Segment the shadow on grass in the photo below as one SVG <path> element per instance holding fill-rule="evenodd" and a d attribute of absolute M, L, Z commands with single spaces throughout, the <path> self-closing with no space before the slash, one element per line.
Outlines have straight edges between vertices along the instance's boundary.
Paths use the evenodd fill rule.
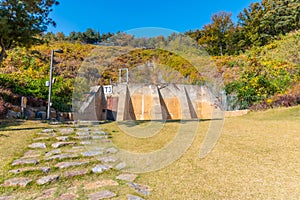
<path fill-rule="evenodd" d="M 22 125 L 27 121 L 23 120 L 0 120 L 0 132 L 7 131 L 14 131 L 29 130 L 33 130 L 38 129 L 47 128 L 47 126 L 36 126 L 32 125 L 31 127 L 23 127 L 17 128 L 19 127 L 13 128 L 9 128 L 7 127 L 16 126 L 20 126 Z M 0 134 L 0 137 L 8 137 L 8 136 L 4 134 Z"/>
<path fill-rule="evenodd" d="M 19 131 L 24 130 L 31 130 L 40 129 L 44 129 L 48 127 L 46 126 L 40 126 L 38 127 L 34 127 L 20 128 L 3 128 L 5 129 L 0 128 L 0 132 L 3 131 L 18 131 L 21 130 Z"/>
<path fill-rule="evenodd" d="M 181 120 L 176 120 L 178 119 L 170 120 L 139 120 L 133 121 L 135 120 L 122 121 L 116 122 L 120 125 L 124 125 L 128 127 L 132 127 L 140 125 L 147 123 L 153 122 L 160 123 L 178 123 L 185 124 L 189 122 L 198 122 L 213 121 L 224 120 L 221 118 L 217 118 L 213 119 L 199 119 Z"/>
<path fill-rule="evenodd" d="M 19 126 L 23 124 L 24 122 L 24 120 L 0 120 L 0 132 L 4 131 L 8 131 L 10 130 L 6 128 L 8 127 L 13 126 Z"/>

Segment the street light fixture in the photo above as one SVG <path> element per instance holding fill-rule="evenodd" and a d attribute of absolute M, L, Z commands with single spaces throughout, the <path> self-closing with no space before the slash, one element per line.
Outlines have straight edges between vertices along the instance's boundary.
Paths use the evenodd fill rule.
<path fill-rule="evenodd" d="M 53 69 L 54 55 L 55 51 L 57 53 L 63 53 L 63 50 L 59 49 L 60 50 L 52 50 L 51 53 L 51 59 L 50 68 L 49 83 L 49 87 L 48 85 L 49 89 L 48 100 L 47 115 L 47 119 L 50 120 L 51 106 L 51 99 L 52 87 L 53 73 Z"/>

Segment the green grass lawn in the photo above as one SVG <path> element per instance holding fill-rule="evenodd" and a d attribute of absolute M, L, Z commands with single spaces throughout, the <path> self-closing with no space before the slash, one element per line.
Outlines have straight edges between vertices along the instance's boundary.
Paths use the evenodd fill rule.
<path fill-rule="evenodd" d="M 259 112 L 253 112 L 241 117 L 226 118 L 221 137 L 212 152 L 202 159 L 199 158 L 199 150 L 205 136 L 210 123 L 209 121 L 195 122 L 200 124 L 195 138 L 191 146 L 180 158 L 170 165 L 157 171 L 139 174 L 137 182 L 148 185 L 152 188 L 151 194 L 144 199 L 270 199 L 300 199 L 300 106 L 292 108 L 283 108 Z M 12 160 L 22 155 L 36 133 L 48 125 L 43 123 L 29 121 L 11 124 L 2 121 L 0 127 L 0 168 L 2 177 Z M 147 139 L 143 138 L 135 138 L 123 133 L 121 126 L 116 123 L 109 123 L 101 125 L 102 129 L 112 133 L 114 143 L 121 148 L 136 152 L 149 152 L 161 148 L 174 138 L 180 124 L 175 122 L 165 124 L 159 133 Z M 55 184 L 61 188 L 73 185 L 80 187 L 87 182 L 97 180 L 99 176 L 92 175 L 68 181 L 62 180 Z M 18 193 L 39 192 L 44 188 L 36 187 L 31 187 L 27 190 L 14 190 Z M 128 187 L 121 184 L 115 192 L 126 195 L 129 191 Z M 147 122 L 136 125 L 136 129 L 147 126 Z M 119 197 L 114 199 L 123 199 Z"/>

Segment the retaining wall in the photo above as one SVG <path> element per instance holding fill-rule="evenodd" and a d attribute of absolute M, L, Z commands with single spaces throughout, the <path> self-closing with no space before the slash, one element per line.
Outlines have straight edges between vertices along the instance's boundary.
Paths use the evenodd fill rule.
<path fill-rule="evenodd" d="M 220 110 L 216 103 L 217 100 L 206 87 L 193 85 L 181 85 L 177 84 L 159 85 L 127 84 L 120 84 L 113 87 L 113 92 L 110 94 L 104 94 L 103 86 L 96 86 L 91 88 L 91 94 L 83 104 L 77 116 L 78 119 L 83 120 L 114 120 L 118 121 L 129 120 L 174 120 L 181 119 L 185 120 L 194 119 L 211 119 L 214 110 Z"/>

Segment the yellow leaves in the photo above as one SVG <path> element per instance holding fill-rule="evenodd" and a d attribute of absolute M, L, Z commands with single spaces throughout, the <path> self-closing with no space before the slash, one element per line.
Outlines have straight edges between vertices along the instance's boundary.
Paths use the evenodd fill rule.
<path fill-rule="evenodd" d="M 258 83 L 259 77 L 256 76 L 256 77 L 251 78 L 249 84 L 252 86 L 250 87 L 256 88 L 260 85 Z M 247 88 L 248 90 L 248 86 L 246 86 Z"/>
<path fill-rule="evenodd" d="M 269 50 L 271 50 L 277 48 L 277 44 L 276 43 L 273 43 L 266 45 L 266 49 Z"/>
<path fill-rule="evenodd" d="M 266 101 L 267 104 L 270 105 L 272 105 L 270 104 L 274 101 L 270 98 L 269 97 Z"/>

